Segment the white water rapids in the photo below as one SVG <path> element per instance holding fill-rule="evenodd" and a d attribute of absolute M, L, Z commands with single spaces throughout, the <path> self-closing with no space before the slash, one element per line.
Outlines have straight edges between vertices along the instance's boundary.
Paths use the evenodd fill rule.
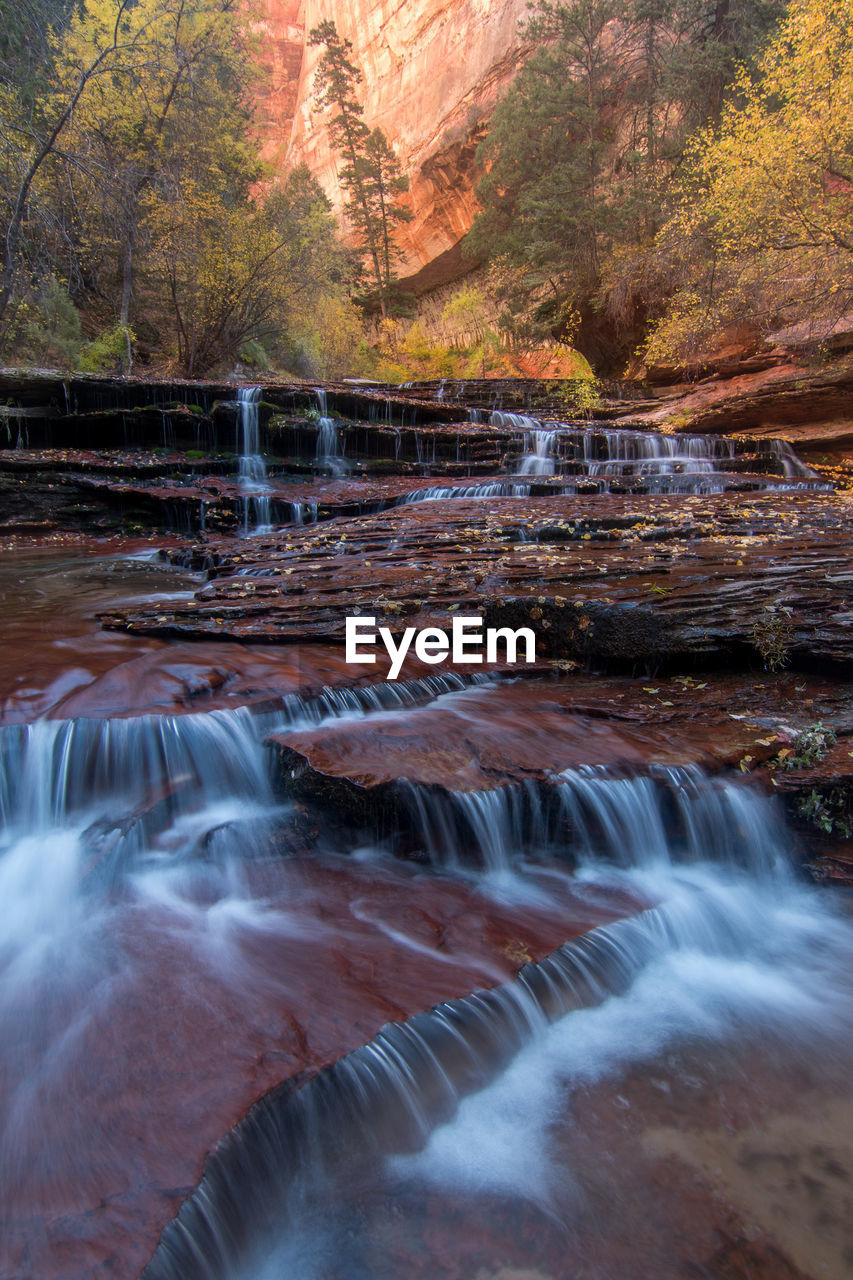
<path fill-rule="evenodd" d="M 290 1096 L 265 1101 L 219 1147 L 204 1182 L 190 1162 L 163 1222 L 187 1197 L 145 1271 L 146 1280 L 401 1280 L 446 1265 L 418 1214 L 432 1204 L 459 1253 L 452 1275 L 516 1280 L 523 1263 L 509 1265 L 503 1223 L 518 1222 L 520 1259 L 543 1276 L 573 1275 L 578 1258 L 594 1280 L 633 1273 L 607 1253 L 607 1240 L 637 1200 L 648 1168 L 627 1163 L 612 1173 L 615 1208 L 594 1200 L 595 1163 L 609 1159 L 607 1144 L 594 1146 L 590 1098 L 610 1110 L 602 1121 L 608 1142 L 639 1121 L 645 1072 L 668 1098 L 689 1096 L 679 1121 L 696 1129 L 717 1089 L 724 1092 L 754 1058 L 779 1063 L 782 1082 L 814 1068 L 847 1072 L 853 1035 L 853 936 L 843 902 L 809 885 L 791 869 L 792 839 L 774 803 L 744 781 L 652 765 L 634 776 L 586 767 L 545 783 L 463 793 L 410 786 L 397 796 L 430 861 L 417 875 L 395 861 L 387 830 L 331 828 L 327 843 L 291 873 L 286 855 L 298 811 L 275 787 L 274 759 L 263 742 L 273 730 L 284 734 L 346 718 L 404 724 L 411 707 L 449 699 L 463 723 L 467 696 L 459 677 L 432 677 L 373 689 L 329 690 L 258 711 L 46 721 L 0 729 L 0 1181 L 10 1224 L 0 1244 L 0 1274 L 35 1278 L 62 1223 L 116 1212 L 132 1240 L 140 1229 L 134 1195 L 155 1185 L 160 1151 L 181 1147 L 179 1120 L 167 1109 L 166 1083 L 176 1080 L 201 1115 L 215 1104 L 205 1090 L 205 1068 L 220 1058 L 247 1077 L 246 1105 L 251 1101 L 252 1048 L 230 1033 L 247 1011 L 273 1044 L 286 1042 L 286 1015 L 297 995 L 318 1019 L 371 983 L 370 964 L 344 978 L 320 967 L 329 952 L 351 958 L 369 928 L 412 973 L 433 955 L 438 966 L 465 962 L 482 988 L 388 1027 Z M 472 955 L 429 942 L 406 912 L 415 912 L 432 884 L 462 887 L 499 911 L 527 909 L 553 916 L 569 891 L 581 903 L 624 897 L 626 918 L 594 928 L 502 986 L 500 976 Z M 337 916 L 321 893 L 306 889 L 306 864 L 338 874 L 345 863 L 363 889 L 338 898 Z M 676 1234 L 667 1244 L 669 1262 L 660 1266 L 639 1244 L 634 1276 L 676 1280 L 681 1262 Z M 382 915 L 383 896 L 369 897 L 371 879 L 404 898 L 399 918 Z M 493 1253 L 465 1254 L 465 1233 L 493 1233 Z M 193 1017 L 202 1008 L 213 1029 L 198 1040 Z M 569 1262 L 556 1273 L 551 1262 L 560 1240 Z M 831 1258 L 814 1277 L 842 1280 Z M 327 1033 L 305 1022 L 310 1046 Z M 535 1240 L 557 1234 L 540 1258 Z M 86 1276 L 86 1258 L 65 1274 Z"/>

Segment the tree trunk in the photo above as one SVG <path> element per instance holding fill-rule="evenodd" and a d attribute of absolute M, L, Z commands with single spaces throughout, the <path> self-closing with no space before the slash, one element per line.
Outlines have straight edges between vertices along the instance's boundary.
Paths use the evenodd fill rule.
<path fill-rule="evenodd" d="M 135 223 L 132 222 L 128 232 L 122 257 L 122 288 L 119 321 L 125 335 L 126 352 L 122 362 L 122 373 L 126 376 L 130 374 L 133 360 L 131 339 L 129 323 L 132 294 L 135 239 Z"/>

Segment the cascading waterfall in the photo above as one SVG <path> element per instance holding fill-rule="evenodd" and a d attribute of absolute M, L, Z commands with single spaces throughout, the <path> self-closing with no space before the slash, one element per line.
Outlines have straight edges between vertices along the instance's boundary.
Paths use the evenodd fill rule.
<path fill-rule="evenodd" d="M 774 461 L 778 470 L 786 477 L 801 479 L 820 480 L 819 474 L 801 461 L 796 455 L 790 443 L 780 439 L 759 442 L 762 452 L 767 452 Z"/>
<path fill-rule="evenodd" d="M 475 499 L 495 497 L 524 497 L 530 493 L 530 485 L 498 481 L 490 481 L 468 485 L 438 485 L 412 491 L 400 499 L 396 505 L 406 505 L 424 502 L 452 499 Z"/>
<path fill-rule="evenodd" d="M 583 895 L 611 887 L 647 909 L 569 942 L 540 963 L 524 965 L 515 981 L 440 1005 L 406 1022 L 395 1024 L 301 1088 L 272 1092 L 220 1143 L 201 1184 L 169 1228 L 144 1274 L 150 1280 L 261 1280 L 286 1274 L 294 1280 L 318 1280 L 343 1266 L 350 1244 L 344 1203 L 354 1188 L 370 1185 L 385 1203 L 402 1187 L 511 1193 L 556 1211 L 548 1128 L 560 1088 L 618 1073 L 624 1064 L 655 1057 L 685 1039 L 721 1043 L 743 1022 L 769 1037 L 810 1036 L 823 1019 L 848 1016 L 837 976 L 850 971 L 853 955 L 831 907 L 797 882 L 787 866 L 788 837 L 774 804 L 742 780 L 708 777 L 696 768 L 651 767 L 641 775 L 591 767 L 496 790 L 452 793 L 408 784 L 400 792 L 430 862 L 497 902 L 549 904 L 552 886 L 571 877 Z M 0 730 L 0 890 L 8 907 L 0 933 L 0 1018 L 18 988 L 55 972 L 60 956 L 76 976 L 81 936 L 90 938 L 85 973 L 95 975 L 113 900 L 146 894 L 205 947 L 237 927 L 273 928 L 242 869 L 281 854 L 275 828 L 286 809 L 274 791 L 265 737 L 342 717 L 382 716 L 441 697 L 457 698 L 473 681 L 450 675 L 360 689 L 328 689 L 315 698 L 290 697 L 266 708 L 108 720 L 47 721 Z M 20 1133 L 37 1090 L 0 1134 L 0 1177 L 14 1184 L 29 1150 Z M 180 867 L 221 871 L 208 906 L 196 880 L 175 880 Z M 60 1021 L 63 987 L 49 1012 Z"/>
<path fill-rule="evenodd" d="M 494 1280 L 520 1273 L 492 1242 L 458 1263 L 428 1254 L 430 1231 L 411 1233 L 427 1254 L 411 1269 L 388 1232 L 369 1230 L 404 1218 L 406 1196 L 436 1223 L 434 1196 L 458 1202 L 462 1229 L 486 1239 L 494 1217 L 531 1203 L 563 1231 L 569 1216 L 553 1128 L 574 1123 L 565 1095 L 597 1084 L 629 1109 L 637 1064 L 664 1075 L 685 1044 L 700 1059 L 758 1047 L 820 1049 L 853 1026 L 849 922 L 790 869 L 792 842 L 777 805 L 749 779 L 654 763 L 582 767 L 546 777 L 534 771 L 537 693 L 525 702 L 496 677 L 444 675 L 272 698 L 269 672 L 298 670 L 300 651 L 277 666 L 254 648 L 205 642 L 200 660 L 157 635 L 108 633 L 90 667 L 80 642 L 45 664 L 53 701 L 27 702 L 30 669 L 11 672 L 23 691 L 10 716 L 38 707 L 173 705 L 172 698 L 257 699 L 238 710 L 48 721 L 0 726 L 0 1069 L 6 1087 L 0 1133 L 0 1183 L 11 1226 L 0 1235 L 0 1274 L 81 1277 L 98 1248 L 100 1270 L 140 1273 L 121 1262 L 130 1237 L 149 1261 L 147 1280 L 312 1280 L 341 1275 L 389 1280 L 452 1273 Z M 596 504 L 615 527 L 636 502 L 550 504 L 582 515 L 550 526 L 546 495 L 565 493 L 715 493 L 727 488 L 814 488 L 820 483 L 786 442 L 687 436 L 555 422 L 494 410 L 491 434 L 455 420 L 419 428 L 420 410 L 394 430 L 340 432 L 318 387 L 315 469 L 344 474 L 343 450 L 370 460 L 365 481 L 292 487 L 318 500 L 285 502 L 267 480 L 259 426 L 260 387 L 239 391 L 239 476 L 245 534 L 288 511 L 294 523 L 423 502 L 531 498 L 520 514 L 520 538 L 583 538 Z M 189 498 L 217 534 L 205 551 L 211 569 L 236 579 L 225 610 L 255 609 L 281 586 L 297 598 L 304 582 L 282 577 L 282 538 L 265 559 L 225 549 L 217 498 L 194 484 Z M 417 774 L 446 784 L 385 781 L 385 753 L 402 752 L 387 777 L 403 776 L 430 752 L 430 733 L 453 722 L 451 750 Z M 628 1272 L 566 1251 L 555 1268 L 531 1248 L 522 1265 L 556 1277 L 581 1264 L 592 1280 Z M 341 679 L 340 657 L 322 638 L 305 642 L 304 680 Z M 607 747 L 605 758 L 637 760 L 663 739 L 653 706 L 654 734 L 630 727 L 631 751 Z M 387 564 L 355 586 L 391 594 L 402 573 L 398 542 Z M 480 734 L 492 707 L 473 711 L 466 689 L 488 682 L 499 707 L 485 752 Z M 502 538 L 515 538 L 515 515 L 496 501 L 485 522 Z M 433 539 L 445 516 L 411 512 L 400 523 Z M 443 699 L 425 735 L 408 710 Z M 492 777 L 524 780 L 472 791 L 449 789 Z M 446 779 L 470 735 L 472 767 Z M 425 541 L 412 567 L 429 584 L 430 549 Z M 293 430 L 298 453 L 315 446 L 302 418 Z M 186 1202 L 154 1251 L 157 1233 L 185 1194 Z M 634 1274 L 674 1280 L 641 1258 Z M 593 682 L 585 675 L 575 688 L 584 708 Z M 331 536 L 292 541 L 336 550 Z M 557 676 L 571 714 L 572 677 Z M 132 701 L 121 693 L 137 675 L 144 683 Z M 532 673 L 545 704 L 551 677 Z M 197 566 L 204 552 L 188 546 L 184 563 Z M 430 478 L 412 481 L 414 456 Z M 194 1194 L 204 1151 L 214 1152 Z M 390 422 L 391 396 L 375 409 Z M 610 1224 L 592 1213 L 599 1236 Z"/>
<path fill-rule="evenodd" d="M 540 784 L 533 781 L 482 791 L 436 793 L 408 782 L 400 787 L 431 862 L 459 870 L 476 867 L 496 876 L 511 876 L 531 856 L 556 856 L 570 867 L 599 864 L 605 859 L 627 869 L 667 862 L 697 863 L 707 859 L 720 866 L 746 866 L 767 873 L 786 866 L 786 833 L 769 806 L 759 804 L 749 788 L 707 777 L 697 768 L 652 767 L 647 774 L 619 776 L 604 767 L 586 766 Z"/>
<path fill-rule="evenodd" d="M 320 414 L 315 455 L 315 463 L 324 470 L 330 471 L 334 475 L 344 474 L 348 469 L 342 453 L 339 433 L 334 420 L 328 415 L 327 396 L 324 388 L 316 388 L 315 393 Z"/>
<path fill-rule="evenodd" d="M 266 465 L 260 452 L 259 415 L 258 407 L 262 389 L 258 387 L 241 387 L 238 392 L 239 414 L 238 444 L 239 462 L 239 483 L 243 498 L 243 530 L 247 535 L 250 531 L 261 532 L 269 528 L 271 521 L 270 491 L 267 481 Z"/>
<path fill-rule="evenodd" d="M 269 733 L 299 730 L 331 720 L 385 715 L 463 692 L 473 681 L 451 673 L 361 688 L 329 688 L 311 698 L 290 694 L 277 705 L 177 715 L 43 721 L 0 729 L 0 888 L 5 906 L 0 928 L 0 1067 L 16 1079 L 0 1129 L 0 1197 L 5 1206 L 26 1202 L 44 1169 L 57 1184 L 83 1178 L 91 1150 L 110 1151 L 109 1129 L 70 1145 L 50 1139 L 52 1109 L 71 1099 L 69 1126 L 75 1127 L 73 1103 L 83 1068 L 80 1054 L 93 1053 L 86 1028 L 124 1016 L 121 1001 L 141 998 L 133 985 L 143 967 L 135 947 L 151 953 L 154 970 L 163 947 L 173 946 L 192 972 L 223 974 L 232 989 L 249 980 L 240 947 L 247 939 L 277 937 L 305 926 L 282 903 L 271 906 L 253 877 L 267 873 L 280 884 L 289 846 L 286 827 L 292 808 L 273 787 L 274 756 L 264 744 Z M 8 1239 L 0 1238 L 0 1272 L 6 1273 Z M 167 1006 L 148 1013 L 167 1016 Z"/>
<path fill-rule="evenodd" d="M 706 435 L 686 436 L 625 429 L 605 429 L 561 422 L 545 428 L 539 420 L 520 414 L 493 411 L 491 425 L 523 432 L 516 474 L 546 476 L 579 476 L 597 484 L 600 490 L 636 485 L 647 493 L 719 493 L 732 486 L 736 460 L 746 445 L 733 439 Z M 753 477 L 751 483 L 766 488 L 828 487 L 815 472 L 799 461 L 787 441 L 754 441 L 761 478 Z M 569 492 L 572 482 L 564 481 Z"/>
<path fill-rule="evenodd" d="M 557 435 L 554 430 L 539 429 L 525 434 L 525 452 L 519 468 L 519 473 L 525 475 L 553 475 L 555 471 L 555 461 L 554 457 Z"/>
<path fill-rule="evenodd" d="M 560 1087 L 593 1081 L 689 1040 L 715 1044 L 744 1024 L 781 1044 L 794 1035 L 808 1038 L 823 1017 L 850 1019 L 850 997 L 835 983 L 829 991 L 821 981 L 853 957 L 846 932 L 831 908 L 797 883 L 786 866 L 787 835 L 773 804 L 743 784 L 707 778 L 697 770 L 660 769 L 646 777 L 618 778 L 597 769 L 555 777 L 549 816 L 530 786 L 440 799 L 424 789 L 413 803 L 434 837 L 476 844 L 484 864 L 505 874 L 492 892 L 545 894 L 554 868 L 547 863 L 538 882 L 522 879 L 521 854 L 569 822 L 582 884 L 607 878 L 658 904 L 568 943 L 539 964 L 525 964 L 515 982 L 444 1004 L 405 1023 L 390 1024 L 374 1039 L 296 1092 L 268 1095 L 220 1145 L 196 1194 L 186 1202 L 145 1271 L 144 1280 L 264 1280 L 285 1273 L 297 1280 L 319 1280 L 352 1254 L 353 1240 L 343 1204 L 352 1188 L 370 1180 L 383 1203 L 405 1186 L 516 1194 L 555 1212 L 553 1161 L 546 1136 Z M 329 1228 L 343 1212 L 339 1234 Z"/>
<path fill-rule="evenodd" d="M 453 672 L 361 688 L 327 688 L 312 699 L 288 694 L 278 705 L 259 710 L 248 707 L 191 714 L 108 719 L 40 720 L 28 725 L 0 727 L 0 838 L 6 847 L 32 833 L 72 833 L 83 854 L 94 852 L 113 869 L 127 868 L 138 853 L 151 849 L 151 841 L 188 814 L 202 814 L 211 803 L 218 814 L 223 801 L 237 814 L 247 806 L 253 815 L 267 810 L 274 804 L 271 757 L 263 744 L 268 734 L 321 724 L 326 720 L 406 709 L 489 682 L 489 676 L 462 677 Z M 207 833 L 202 822 L 197 831 L 198 841 Z M 221 828 L 225 819 L 217 816 L 215 825 Z"/>
<path fill-rule="evenodd" d="M 519 431 L 532 432 L 542 429 L 542 423 L 537 419 L 527 415 L 497 410 L 492 410 L 489 419 L 490 425 L 499 428 L 508 428 Z"/>

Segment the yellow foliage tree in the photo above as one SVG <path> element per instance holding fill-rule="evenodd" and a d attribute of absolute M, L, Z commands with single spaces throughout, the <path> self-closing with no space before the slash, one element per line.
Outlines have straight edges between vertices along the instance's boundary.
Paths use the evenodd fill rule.
<path fill-rule="evenodd" d="M 102 296 L 111 293 L 104 264 L 113 258 L 112 272 L 120 279 L 119 321 L 127 327 L 141 194 L 152 181 L 180 165 L 185 157 L 220 168 L 245 166 L 248 151 L 244 80 L 246 5 L 237 0 L 89 0 L 72 8 L 69 21 L 44 37 L 50 54 L 35 85 L 20 87 L 12 80 L 0 86 L 0 231 L 3 235 L 0 274 L 0 321 L 19 283 L 23 289 L 46 268 L 53 275 L 61 256 Z"/>
<path fill-rule="evenodd" d="M 752 85 L 742 73 L 739 86 L 742 106 L 726 108 L 718 135 L 700 135 L 690 158 L 691 178 L 680 210 L 658 240 L 658 260 L 677 288 L 648 346 L 649 359 L 690 358 L 730 325 L 749 325 L 761 332 L 794 320 L 814 320 L 816 333 L 853 308 L 853 7 L 848 0 L 793 0 L 787 18 L 760 63 L 760 79 Z"/>
<path fill-rule="evenodd" d="M 326 198 L 306 170 L 296 170 L 282 187 L 268 192 L 263 203 L 241 199 L 206 171 L 203 182 L 187 173 L 169 189 L 152 191 L 146 199 L 146 228 L 151 243 L 147 256 L 148 275 L 163 283 L 179 367 L 184 376 L 194 377 L 235 359 L 249 342 L 274 345 L 288 329 L 304 324 L 304 316 L 331 290 L 341 255 L 335 243 L 335 227 Z"/>
<path fill-rule="evenodd" d="M 120 352 L 124 369 L 130 366 L 134 330 L 148 355 L 173 357 L 184 374 L 198 377 L 246 354 L 261 361 L 288 350 L 288 334 L 300 329 L 321 298 L 344 292 L 347 271 L 327 199 L 305 168 L 276 184 L 266 180 L 252 119 L 252 88 L 257 76 L 250 21 L 254 0 L 69 0 L 67 21 L 46 37 L 51 51 L 36 98 L 0 76 L 0 278 L 0 338 L 10 350 L 20 349 L 19 336 L 42 320 L 52 334 L 57 289 L 74 315 L 70 297 L 108 323 L 87 359 Z"/>

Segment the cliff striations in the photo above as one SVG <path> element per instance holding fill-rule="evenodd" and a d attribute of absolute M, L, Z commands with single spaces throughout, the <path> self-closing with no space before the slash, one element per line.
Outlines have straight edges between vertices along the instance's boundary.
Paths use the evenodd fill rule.
<path fill-rule="evenodd" d="M 400 233 L 403 256 L 400 271 L 419 293 L 460 273 L 459 243 L 476 213 L 474 152 L 496 100 L 516 70 L 521 49 L 517 24 L 526 11 L 526 0 L 262 0 L 261 44 L 272 75 L 259 107 L 266 157 L 283 168 L 305 161 L 339 209 L 343 199 L 337 178 L 338 162 L 330 149 L 324 117 L 313 109 L 313 75 L 321 50 L 306 47 L 307 32 L 325 18 L 334 20 L 340 33 L 353 42 L 355 60 L 364 73 L 363 96 L 366 123 L 384 129 L 411 181 L 409 200 L 415 217 Z"/>

